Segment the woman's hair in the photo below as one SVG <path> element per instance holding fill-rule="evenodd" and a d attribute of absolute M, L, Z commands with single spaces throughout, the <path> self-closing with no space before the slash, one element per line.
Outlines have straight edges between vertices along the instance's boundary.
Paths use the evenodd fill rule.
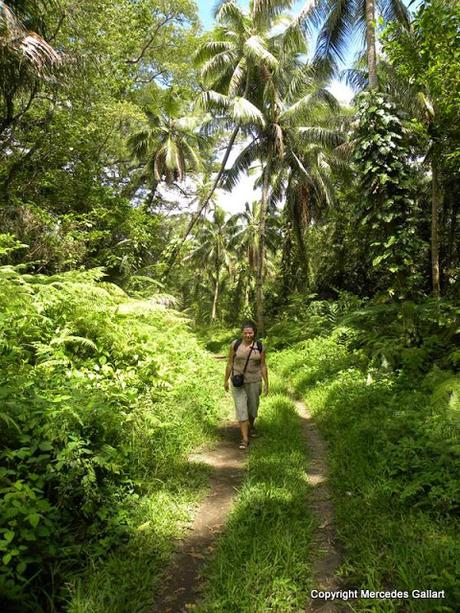
<path fill-rule="evenodd" d="M 257 330 L 256 324 L 252 321 L 250 320 L 246 320 L 248 321 L 244 321 L 241 325 L 241 331 L 243 331 L 245 327 L 246 328 L 251 328 L 253 329 L 255 334 L 256 334 Z"/>

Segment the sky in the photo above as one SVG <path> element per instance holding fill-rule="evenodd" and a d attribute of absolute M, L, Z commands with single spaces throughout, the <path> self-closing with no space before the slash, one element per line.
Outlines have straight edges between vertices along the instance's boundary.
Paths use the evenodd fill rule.
<path fill-rule="evenodd" d="M 253 184 L 254 178 L 245 176 L 241 178 L 238 184 L 231 193 L 226 192 L 222 190 L 218 190 L 218 201 L 220 205 L 231 213 L 239 212 L 243 210 L 245 201 L 251 202 L 253 200 L 260 198 L 260 193 L 254 189 Z M 333 80 L 328 88 L 339 101 L 343 104 L 349 104 L 354 94 L 350 87 L 337 79 Z M 205 28 L 208 29 L 212 28 L 214 20 L 212 15 L 215 4 L 215 0 L 197 0 L 200 18 Z M 351 45 L 344 68 L 350 67 L 354 57 L 358 49 L 358 45 Z M 416 9 L 424 0 L 412 0 L 403 0 L 407 7 L 409 4 L 412 11 Z M 304 6 L 307 0 L 299 0 L 295 5 L 292 12 L 295 14 Z M 235 149 L 231 157 L 227 166 L 231 166 L 232 163 L 239 151 Z M 249 0 L 239 0 L 240 7 L 247 8 L 249 4 Z"/>
<path fill-rule="evenodd" d="M 197 0 L 199 11 L 200 18 L 205 28 L 208 29 L 212 27 L 213 21 L 212 12 L 215 4 L 214 0 Z M 294 8 L 294 12 L 300 8 L 305 4 L 306 0 L 299 0 L 296 4 Z M 410 10 L 412 10 L 421 4 L 422 0 L 414 0 Z M 247 8 L 249 4 L 249 0 L 239 0 L 240 6 Z M 406 6 L 410 4 L 410 0 L 403 0 Z"/>

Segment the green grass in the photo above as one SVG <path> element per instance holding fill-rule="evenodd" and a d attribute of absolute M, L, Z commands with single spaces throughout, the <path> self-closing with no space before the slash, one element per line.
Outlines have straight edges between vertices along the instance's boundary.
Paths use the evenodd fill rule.
<path fill-rule="evenodd" d="M 156 595 L 162 583 L 165 571 L 174 553 L 177 540 L 184 534 L 199 504 L 208 492 L 210 469 L 207 465 L 187 461 L 187 453 L 204 444 L 208 444 L 215 440 L 215 428 L 209 425 L 203 428 L 203 424 L 197 426 L 196 415 L 191 411 L 175 416 L 179 423 L 172 428 L 169 445 L 167 439 L 162 440 L 164 461 L 154 475 L 145 476 L 145 488 L 150 490 L 141 498 L 133 511 L 131 522 L 133 529 L 126 544 L 118 548 L 106 559 L 92 560 L 82 574 L 73 578 L 68 585 L 69 596 L 67 608 L 68 613 L 123 613 L 128 610 L 137 613 L 146 613 L 152 611 Z M 221 383 L 221 365 L 215 363 L 214 368 L 210 369 L 208 383 L 218 388 Z M 225 419 L 230 412 L 230 401 L 227 397 L 220 402 L 220 419 Z M 201 395 L 189 393 L 188 402 L 194 405 Z M 180 402 L 187 404 L 185 396 L 181 393 Z"/>
<path fill-rule="evenodd" d="M 198 609 L 201 613 L 224 613 L 251 613 L 301 611 L 308 599 L 308 592 L 311 586 L 310 555 L 310 544 L 313 522 L 307 503 L 309 488 L 305 476 L 305 443 L 301 434 L 300 420 L 291 401 L 286 394 L 286 388 L 272 377 L 272 395 L 263 402 L 258 425 L 261 436 L 251 446 L 248 458 L 247 476 L 223 534 L 218 540 L 215 552 L 204 573 L 207 583 L 203 602 Z"/>
<path fill-rule="evenodd" d="M 133 518 L 135 527 L 127 544 L 114 551 L 106 560 L 92 561 L 82 576 L 74 578 L 69 585 L 70 601 L 66 610 L 70 613 L 120 613 L 131 611 L 138 613 L 152 611 L 154 594 L 161 583 L 163 573 L 173 553 L 175 541 L 184 531 L 197 504 L 207 492 L 208 471 L 203 467 L 185 464 L 181 472 L 176 465 L 169 475 L 163 475 L 167 480 L 167 487 L 161 487 L 144 496 L 140 501 Z"/>
<path fill-rule="evenodd" d="M 460 598 L 460 526 L 457 513 L 460 503 L 460 460 L 458 452 L 458 403 L 459 381 L 452 373 L 435 370 L 427 375 L 411 376 L 385 368 L 368 370 L 362 351 L 346 343 L 347 331 L 343 328 L 333 332 L 329 337 L 312 339 L 274 357 L 276 369 L 283 376 L 290 379 L 298 396 L 306 400 L 329 444 L 331 477 L 336 513 L 338 535 L 345 548 L 345 556 L 340 572 L 347 588 L 412 590 L 418 588 L 447 591 L 445 600 L 372 601 L 351 601 L 352 611 L 455 611 Z"/>

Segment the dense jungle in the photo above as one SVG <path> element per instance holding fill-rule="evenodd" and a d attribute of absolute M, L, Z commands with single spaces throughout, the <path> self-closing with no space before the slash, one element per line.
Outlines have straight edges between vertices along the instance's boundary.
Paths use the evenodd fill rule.
<path fill-rule="evenodd" d="M 239 613 L 459 611 L 460 589 L 460 4 L 459 0 L 219 0 L 215 3 L 191 0 L 7 0 L 0 5 L 0 605 L 5 613 Z M 262 398 L 256 439 L 240 451 L 232 397 L 223 387 L 226 358 L 243 321 L 254 321 L 266 356 L 271 390 Z M 217 494 L 226 484 L 230 493 L 226 508 Z M 212 527 L 204 505 L 218 514 Z M 332 603 L 325 604 L 327 592 L 337 592 Z M 233 455 L 226 465 L 219 449 Z"/>

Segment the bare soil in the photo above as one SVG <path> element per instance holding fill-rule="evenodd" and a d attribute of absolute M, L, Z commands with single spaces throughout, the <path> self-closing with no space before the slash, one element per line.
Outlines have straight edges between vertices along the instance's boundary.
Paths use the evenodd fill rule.
<path fill-rule="evenodd" d="M 224 425 L 219 431 L 220 439 L 212 449 L 204 450 L 189 457 L 190 461 L 207 464 L 212 467 L 210 482 L 210 493 L 198 508 L 194 520 L 185 536 L 177 543 L 177 550 L 171 565 L 167 570 L 165 581 L 151 613 L 181 613 L 193 610 L 200 598 L 201 583 L 201 570 L 204 562 L 212 551 L 216 536 L 222 531 L 227 517 L 231 509 L 233 500 L 243 477 L 246 452 L 238 449 L 240 437 L 238 423 Z"/>
<path fill-rule="evenodd" d="M 213 551 L 215 539 L 223 529 L 234 499 L 243 478 L 246 452 L 238 449 L 240 435 L 237 422 L 227 424 L 219 430 L 220 439 L 213 447 L 192 455 L 188 460 L 209 465 L 212 469 L 210 481 L 210 493 L 197 509 L 195 518 L 186 535 L 178 541 L 175 556 L 165 575 L 164 583 L 151 613 L 185 613 L 195 609 L 199 602 L 203 585 L 201 574 L 203 564 Z M 306 473 L 308 481 L 312 487 L 312 493 L 308 503 L 316 519 L 317 525 L 313 543 L 314 550 L 313 569 L 315 588 L 319 590 L 337 590 L 341 587 L 337 572 L 342 557 L 335 530 L 334 511 L 328 484 L 327 448 L 307 407 L 301 402 L 296 402 L 296 408 L 302 420 L 302 429 L 309 455 L 308 467 Z M 305 613 L 336 613 L 348 610 L 343 603 L 335 603 L 316 600 L 308 603 Z"/>
<path fill-rule="evenodd" d="M 302 420 L 302 430 L 308 448 L 309 456 L 308 468 L 306 472 L 308 481 L 312 488 L 312 495 L 308 503 L 316 519 L 317 527 L 314 537 L 313 545 L 315 553 L 313 561 L 313 572 L 315 589 L 329 591 L 341 589 L 340 581 L 336 574 L 341 562 L 342 556 L 336 533 L 335 526 L 334 508 L 328 483 L 327 449 L 326 444 L 321 436 L 308 408 L 303 402 L 297 401 L 296 408 Z M 318 599 L 310 602 L 305 610 L 307 612 L 335 613 L 348 610 L 343 604 L 330 602 Z"/>

